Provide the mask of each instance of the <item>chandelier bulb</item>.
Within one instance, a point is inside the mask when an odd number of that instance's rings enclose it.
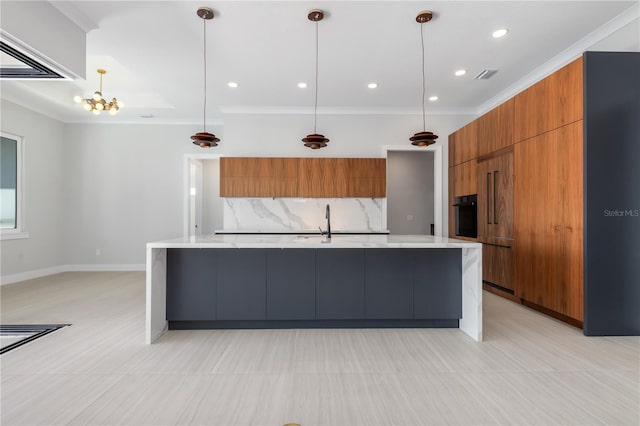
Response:
[[[92,94],[91,97],[83,98],[80,96],[76,96],[73,98],[76,103],[80,103],[86,111],[94,113],[95,115],[99,115],[101,110],[108,111],[113,115],[124,105],[121,102],[119,105],[115,97],[109,103],[102,95],[102,78],[106,71],[102,69],[97,70],[100,76],[100,89]]]

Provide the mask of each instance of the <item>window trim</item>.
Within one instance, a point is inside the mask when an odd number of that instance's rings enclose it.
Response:
[[[16,153],[17,157],[16,166],[16,227],[12,229],[0,229],[0,240],[8,240],[29,238],[29,233],[25,231],[25,208],[24,204],[25,198],[25,146],[24,137],[0,129],[0,135],[6,138],[16,140]]]

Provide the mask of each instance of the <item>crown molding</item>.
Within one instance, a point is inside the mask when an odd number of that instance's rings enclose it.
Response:
[[[475,112],[478,116],[485,113],[509,99],[582,55],[590,47],[632,22],[640,18],[640,3],[637,3],[609,21],[550,59],[507,88],[503,90],[496,95],[480,105]]]
[[[64,15],[76,25],[86,33],[90,32],[92,30],[99,28],[98,24],[77,8],[72,2],[64,1],[59,1],[49,0],[50,4]]]

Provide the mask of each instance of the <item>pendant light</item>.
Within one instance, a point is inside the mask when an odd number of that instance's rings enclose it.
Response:
[[[99,90],[94,93],[91,98],[83,98],[80,96],[75,96],[73,100],[77,103],[82,103],[85,110],[98,116],[102,111],[106,111],[111,115],[115,115],[122,106],[122,103],[119,104],[116,98],[112,98],[111,102],[107,102],[103,95],[103,91],[102,87],[104,74],[106,74],[106,70],[102,69],[97,69],[97,73],[100,75],[99,82]]]
[[[409,139],[414,146],[425,147],[435,143],[438,136],[433,133],[426,130],[426,122],[425,99],[426,89],[425,66],[425,52],[424,45],[423,24],[430,21],[433,17],[433,13],[430,10],[420,11],[415,20],[420,24],[420,28],[422,61],[422,104],[423,126],[423,131],[416,133],[411,137]]]
[[[208,148],[215,147],[220,140],[213,134],[206,132],[206,114],[207,92],[207,87],[206,83],[207,79],[207,70],[206,27],[206,21],[214,19],[214,13],[212,9],[207,7],[201,7],[197,9],[197,14],[203,21],[203,29],[204,73],[204,92],[203,115],[203,131],[195,134],[191,137],[193,144],[200,146],[202,148]]]
[[[317,113],[318,81],[318,22],[324,18],[324,12],[319,9],[314,9],[309,12],[308,17],[310,21],[315,22],[315,37],[316,41],[315,48],[316,55],[315,56],[315,90],[314,113],[314,128],[313,133],[302,139],[304,146],[313,149],[319,149],[327,146],[329,139],[324,137],[324,135],[318,134],[316,129],[317,119]]]

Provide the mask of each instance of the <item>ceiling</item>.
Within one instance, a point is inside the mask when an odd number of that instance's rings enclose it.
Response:
[[[199,2],[181,1],[51,1],[54,6],[87,30],[87,66],[86,81],[2,81],[3,96],[67,122],[124,122],[201,123],[203,114],[203,21],[195,15],[199,5],[214,8],[216,18],[207,22],[207,121],[221,123],[228,113],[312,113],[314,97],[315,24],[307,20],[307,13],[314,8],[324,9],[326,17],[319,24],[319,62],[318,113],[421,113],[421,66],[420,25],[414,19],[420,10],[431,9],[435,18],[424,26],[427,85],[427,96],[438,95],[438,101],[426,103],[428,113],[479,113],[522,84],[538,67],[568,60],[598,42],[606,49],[640,50],[637,14],[638,1],[209,1]],[[71,99],[76,95],[87,97],[98,88],[97,68],[106,68],[103,91],[106,98],[116,97],[126,105],[116,117],[90,115]],[[476,80],[472,78],[486,67],[499,70],[490,80]],[[493,30],[508,27],[509,33],[502,39],[491,38]],[[453,76],[456,69],[469,70],[464,77]],[[298,81],[310,84],[305,90],[297,87]],[[226,84],[234,80],[240,86],[233,89]],[[377,89],[366,88],[371,81],[379,84]],[[626,18],[631,10],[636,20]]]

